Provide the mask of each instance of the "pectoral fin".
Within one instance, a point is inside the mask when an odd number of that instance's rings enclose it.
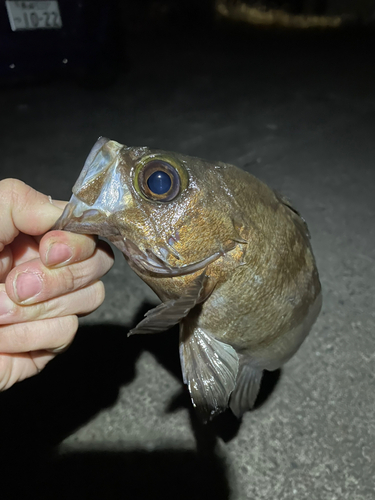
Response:
[[[229,397],[235,386],[239,363],[237,354],[231,346],[216,339],[211,335],[200,328],[185,321],[181,324],[180,337],[180,355],[184,381],[188,386],[192,402],[205,422],[228,407]]]
[[[196,279],[195,279],[184,295],[177,299],[170,300],[162,303],[155,308],[147,312],[144,319],[133,329],[128,334],[129,336],[135,334],[156,333],[164,331],[170,328],[181,321],[198,302],[201,298],[201,294],[206,280],[205,272],[204,272]]]
[[[240,419],[244,413],[253,407],[259,391],[263,370],[257,367],[252,367],[248,362],[241,360],[237,379],[236,386],[231,396],[230,407],[234,414]]]

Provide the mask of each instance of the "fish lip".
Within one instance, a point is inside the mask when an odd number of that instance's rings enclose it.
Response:
[[[85,225],[85,218],[95,215],[100,214],[100,211],[87,205],[74,195],[72,195],[71,199],[64,208],[63,212],[49,231],[58,230],[63,230],[77,232],[84,234],[98,234],[95,230],[93,224],[89,222]],[[78,209],[82,208],[79,215],[74,213]],[[79,226],[79,231],[75,231],[75,225]]]
[[[99,138],[94,145],[86,159],[83,167],[72,189],[73,193],[79,197],[78,193],[83,186],[92,180],[104,170],[109,168],[114,163],[119,162],[119,153],[124,147],[123,145],[116,142],[105,137],[99,137]],[[103,165],[103,159],[105,160]]]
[[[177,267],[169,265],[166,261],[157,256],[151,249],[146,249],[145,253],[132,241],[124,237],[119,241],[113,243],[121,250],[132,269],[140,274],[157,277],[175,277],[182,276],[194,273],[205,268],[210,264],[224,255],[223,251],[216,252],[208,257],[194,263]]]
[[[84,165],[76,182],[75,185],[79,185],[81,181],[85,178],[92,164],[96,157],[99,152],[107,142],[110,142],[110,139],[106,138],[107,137],[100,136],[90,151],[89,154],[86,159]],[[74,186],[73,189],[74,191]]]

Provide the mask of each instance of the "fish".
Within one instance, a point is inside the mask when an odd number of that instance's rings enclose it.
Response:
[[[53,229],[65,230],[82,234],[94,234],[109,240],[123,253],[132,270],[157,294],[162,302],[148,313],[128,334],[156,334],[179,324],[180,333],[179,347],[183,381],[188,387],[192,403],[205,423],[229,407],[239,419],[253,407],[259,391],[263,372],[277,370],[295,354],[311,329],[321,309],[322,301],[321,286],[306,222],[288,200],[249,173],[235,166],[145,147],[129,147],[101,136],[93,147],[72,190],[73,194]]]

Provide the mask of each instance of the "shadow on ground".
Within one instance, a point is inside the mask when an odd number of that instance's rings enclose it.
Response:
[[[46,499],[88,499],[92,500],[115,499],[179,499],[183,500],[200,499],[225,500],[229,498],[229,488],[225,469],[221,460],[214,456],[209,460],[193,451],[166,450],[154,452],[135,451],[131,452],[113,452],[104,450],[96,452],[71,453],[55,457],[50,454],[30,454],[28,461],[25,456],[8,464],[8,470],[12,464],[13,469],[6,471],[6,479],[2,467],[2,498],[9,500],[29,497],[32,491],[33,498]]]
[[[229,498],[229,493],[224,464],[215,453],[215,444],[218,435],[227,442],[236,435],[241,423],[228,411],[206,425],[202,424],[195,413],[186,390],[182,390],[171,403],[167,411],[171,412],[180,407],[186,407],[190,414],[192,428],[197,442],[197,451],[186,451],[166,450],[151,452],[140,451],[122,452],[103,450],[59,455],[55,448],[62,440],[88,421],[102,409],[114,405],[117,399],[120,387],[130,383],[134,378],[136,361],[143,351],[150,351],[163,366],[182,381],[178,352],[178,336],[176,330],[161,334],[127,338],[128,327],[108,324],[81,327],[74,343],[68,351],[54,360],[40,375],[15,386],[0,396],[1,454],[0,458],[1,476],[7,478],[7,485],[3,484],[2,491],[7,493],[6,499],[18,498],[32,488],[40,498],[50,498],[49,494],[54,491],[53,498],[121,498],[125,495],[130,498],[214,498],[218,500]],[[272,383],[264,384],[258,400],[265,401],[278,379],[271,374]],[[138,316],[138,321],[149,307],[143,307]]]

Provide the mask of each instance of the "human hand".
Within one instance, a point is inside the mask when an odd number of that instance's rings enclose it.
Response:
[[[0,181],[0,390],[5,390],[15,383],[40,372],[48,362],[70,345],[78,328],[78,315],[88,314],[100,306],[104,299],[104,287],[100,279],[113,265],[113,254],[108,244],[91,236],[59,231],[47,232],[61,214],[65,202],[54,201],[18,180],[8,179]]]

